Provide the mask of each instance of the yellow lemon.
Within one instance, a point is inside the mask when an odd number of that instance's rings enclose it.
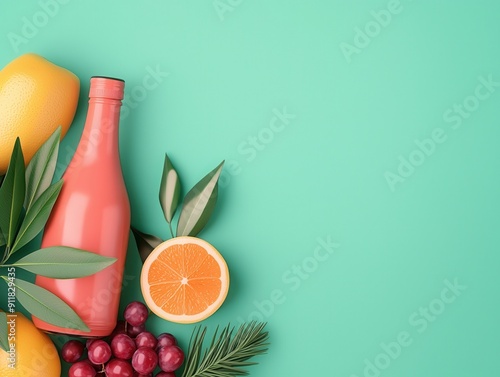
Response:
[[[55,131],[58,126],[62,126],[62,138],[65,135],[74,117],[78,101],[80,84],[78,78],[71,72],[48,61],[40,56],[30,53],[21,56],[13,60],[0,71],[0,176],[6,172],[16,137],[20,138],[26,162],[30,161],[34,154],[47,138]]]
[[[0,348],[0,376],[5,377],[60,377],[61,373],[61,362],[56,348],[49,337],[44,333],[35,327],[34,324],[21,313],[15,313],[15,316],[11,315],[7,316],[8,325],[9,343],[12,344],[10,352],[6,352]]]

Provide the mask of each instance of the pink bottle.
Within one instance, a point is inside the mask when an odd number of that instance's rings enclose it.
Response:
[[[119,156],[118,133],[121,102],[123,98],[124,84],[122,80],[103,77],[92,77],[90,81],[89,108],[83,134],[76,152],[63,177],[64,181],[63,187],[44,232],[42,247],[57,246],[67,246],[79,248],[106,256],[118,258],[115,263],[103,270],[91,276],[75,279],[54,279],[37,276],[36,284],[56,294],[74,309],[91,330],[91,333],[53,326],[33,316],[33,321],[37,327],[46,331],[81,335],[91,337],[109,335],[116,325],[130,226],[130,207],[122,173]]]

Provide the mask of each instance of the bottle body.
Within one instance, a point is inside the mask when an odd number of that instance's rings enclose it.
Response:
[[[112,265],[91,276],[74,279],[54,279],[37,276],[36,284],[54,293],[72,307],[90,329],[90,333],[51,325],[34,317],[34,322],[37,327],[46,331],[95,337],[110,335],[116,324],[130,227],[130,207],[121,169],[118,146],[118,131],[120,107],[123,96],[123,82],[109,78],[91,78],[91,95],[86,122],[80,143],[63,177],[63,187],[46,226],[42,240],[42,247],[59,246],[67,246],[81,249],[117,259]],[[102,85],[114,85],[117,92],[97,90]],[[121,99],[105,97],[120,97],[119,89],[121,83]]]

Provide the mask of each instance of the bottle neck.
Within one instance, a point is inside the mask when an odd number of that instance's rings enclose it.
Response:
[[[83,160],[85,164],[93,162],[105,156],[113,156],[118,158],[119,154],[119,132],[118,134],[121,102],[120,100],[101,98],[91,98],[89,101],[89,106],[85,125],[81,139],[75,154]]]

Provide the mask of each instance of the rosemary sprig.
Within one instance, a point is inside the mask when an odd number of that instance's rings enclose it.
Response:
[[[234,334],[234,327],[228,325],[218,334],[217,328],[210,345],[203,353],[202,358],[202,350],[207,328],[198,328],[194,330],[190,341],[189,348],[184,371],[181,377],[228,377],[249,375],[244,368],[258,363],[247,360],[255,356],[266,353],[267,349],[269,336],[268,332],[264,330],[266,323],[258,323],[254,321],[249,323],[241,325],[238,330]]]

